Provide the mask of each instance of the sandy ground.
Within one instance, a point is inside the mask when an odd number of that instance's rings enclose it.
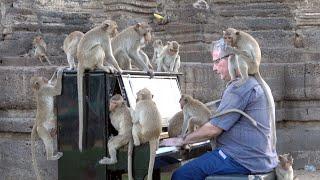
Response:
[[[294,180],[320,180],[320,171],[319,169],[315,172],[307,172],[303,170],[294,170],[294,176],[298,178]]]

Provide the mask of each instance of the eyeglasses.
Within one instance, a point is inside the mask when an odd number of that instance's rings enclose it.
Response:
[[[224,56],[217,59],[213,60],[213,64],[214,62],[215,64],[220,62],[220,60],[227,58],[232,54],[228,54]]]

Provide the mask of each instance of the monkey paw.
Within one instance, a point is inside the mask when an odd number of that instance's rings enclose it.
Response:
[[[117,160],[115,159],[113,159],[105,157],[99,161],[99,164],[113,164],[117,163]]]
[[[141,141],[135,140],[134,141],[134,145],[136,146],[140,146],[141,143],[139,142]]]
[[[63,154],[62,152],[57,152],[57,154],[47,158],[47,160],[57,160],[64,155]]]

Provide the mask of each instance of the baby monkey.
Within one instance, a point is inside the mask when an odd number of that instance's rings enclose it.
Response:
[[[278,180],[293,180],[294,178],[292,164],[293,166],[293,160],[292,156],[288,154],[283,154],[285,155],[279,155],[279,161],[280,161],[277,167],[276,168],[276,175]]]
[[[157,63],[157,71],[174,72],[176,72],[177,73],[180,67],[180,63],[179,48],[180,46],[177,41],[169,41],[160,54],[156,61]]]
[[[157,60],[158,59],[160,55],[163,50],[164,46],[163,45],[162,40],[158,39],[154,41],[152,45],[154,49],[154,52],[152,60],[152,65],[158,65]]]
[[[121,95],[117,94],[110,98],[110,102],[109,106],[110,116],[111,123],[116,130],[118,131],[118,135],[110,138],[108,142],[108,147],[110,158],[109,157],[105,157],[98,162],[101,164],[113,164],[117,163],[117,149],[129,143],[128,150],[128,173],[129,179],[132,179],[132,152],[133,148],[132,129],[132,120],[129,108],[127,107],[126,103]]]
[[[44,59],[50,64],[48,65],[52,65],[51,61],[49,59],[46,54],[47,52],[47,46],[42,36],[39,35],[35,37],[32,44],[33,44],[34,50],[34,57],[35,57],[40,60],[40,61],[43,65],[43,59]]]

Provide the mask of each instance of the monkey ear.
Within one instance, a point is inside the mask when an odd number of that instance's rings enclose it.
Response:
[[[142,25],[141,23],[137,23],[134,27],[134,28],[137,32]]]
[[[37,81],[33,83],[32,88],[32,89],[37,90],[39,90],[40,86],[39,81],[38,83]]]
[[[225,33],[227,32],[223,30],[223,35],[227,34]]]
[[[104,22],[102,25],[102,30],[106,31],[109,27],[111,25],[107,22]]]
[[[293,162],[293,159],[291,155],[288,157],[288,161],[292,166]]]
[[[240,31],[236,31],[235,35],[236,33],[236,35],[240,35]]]

